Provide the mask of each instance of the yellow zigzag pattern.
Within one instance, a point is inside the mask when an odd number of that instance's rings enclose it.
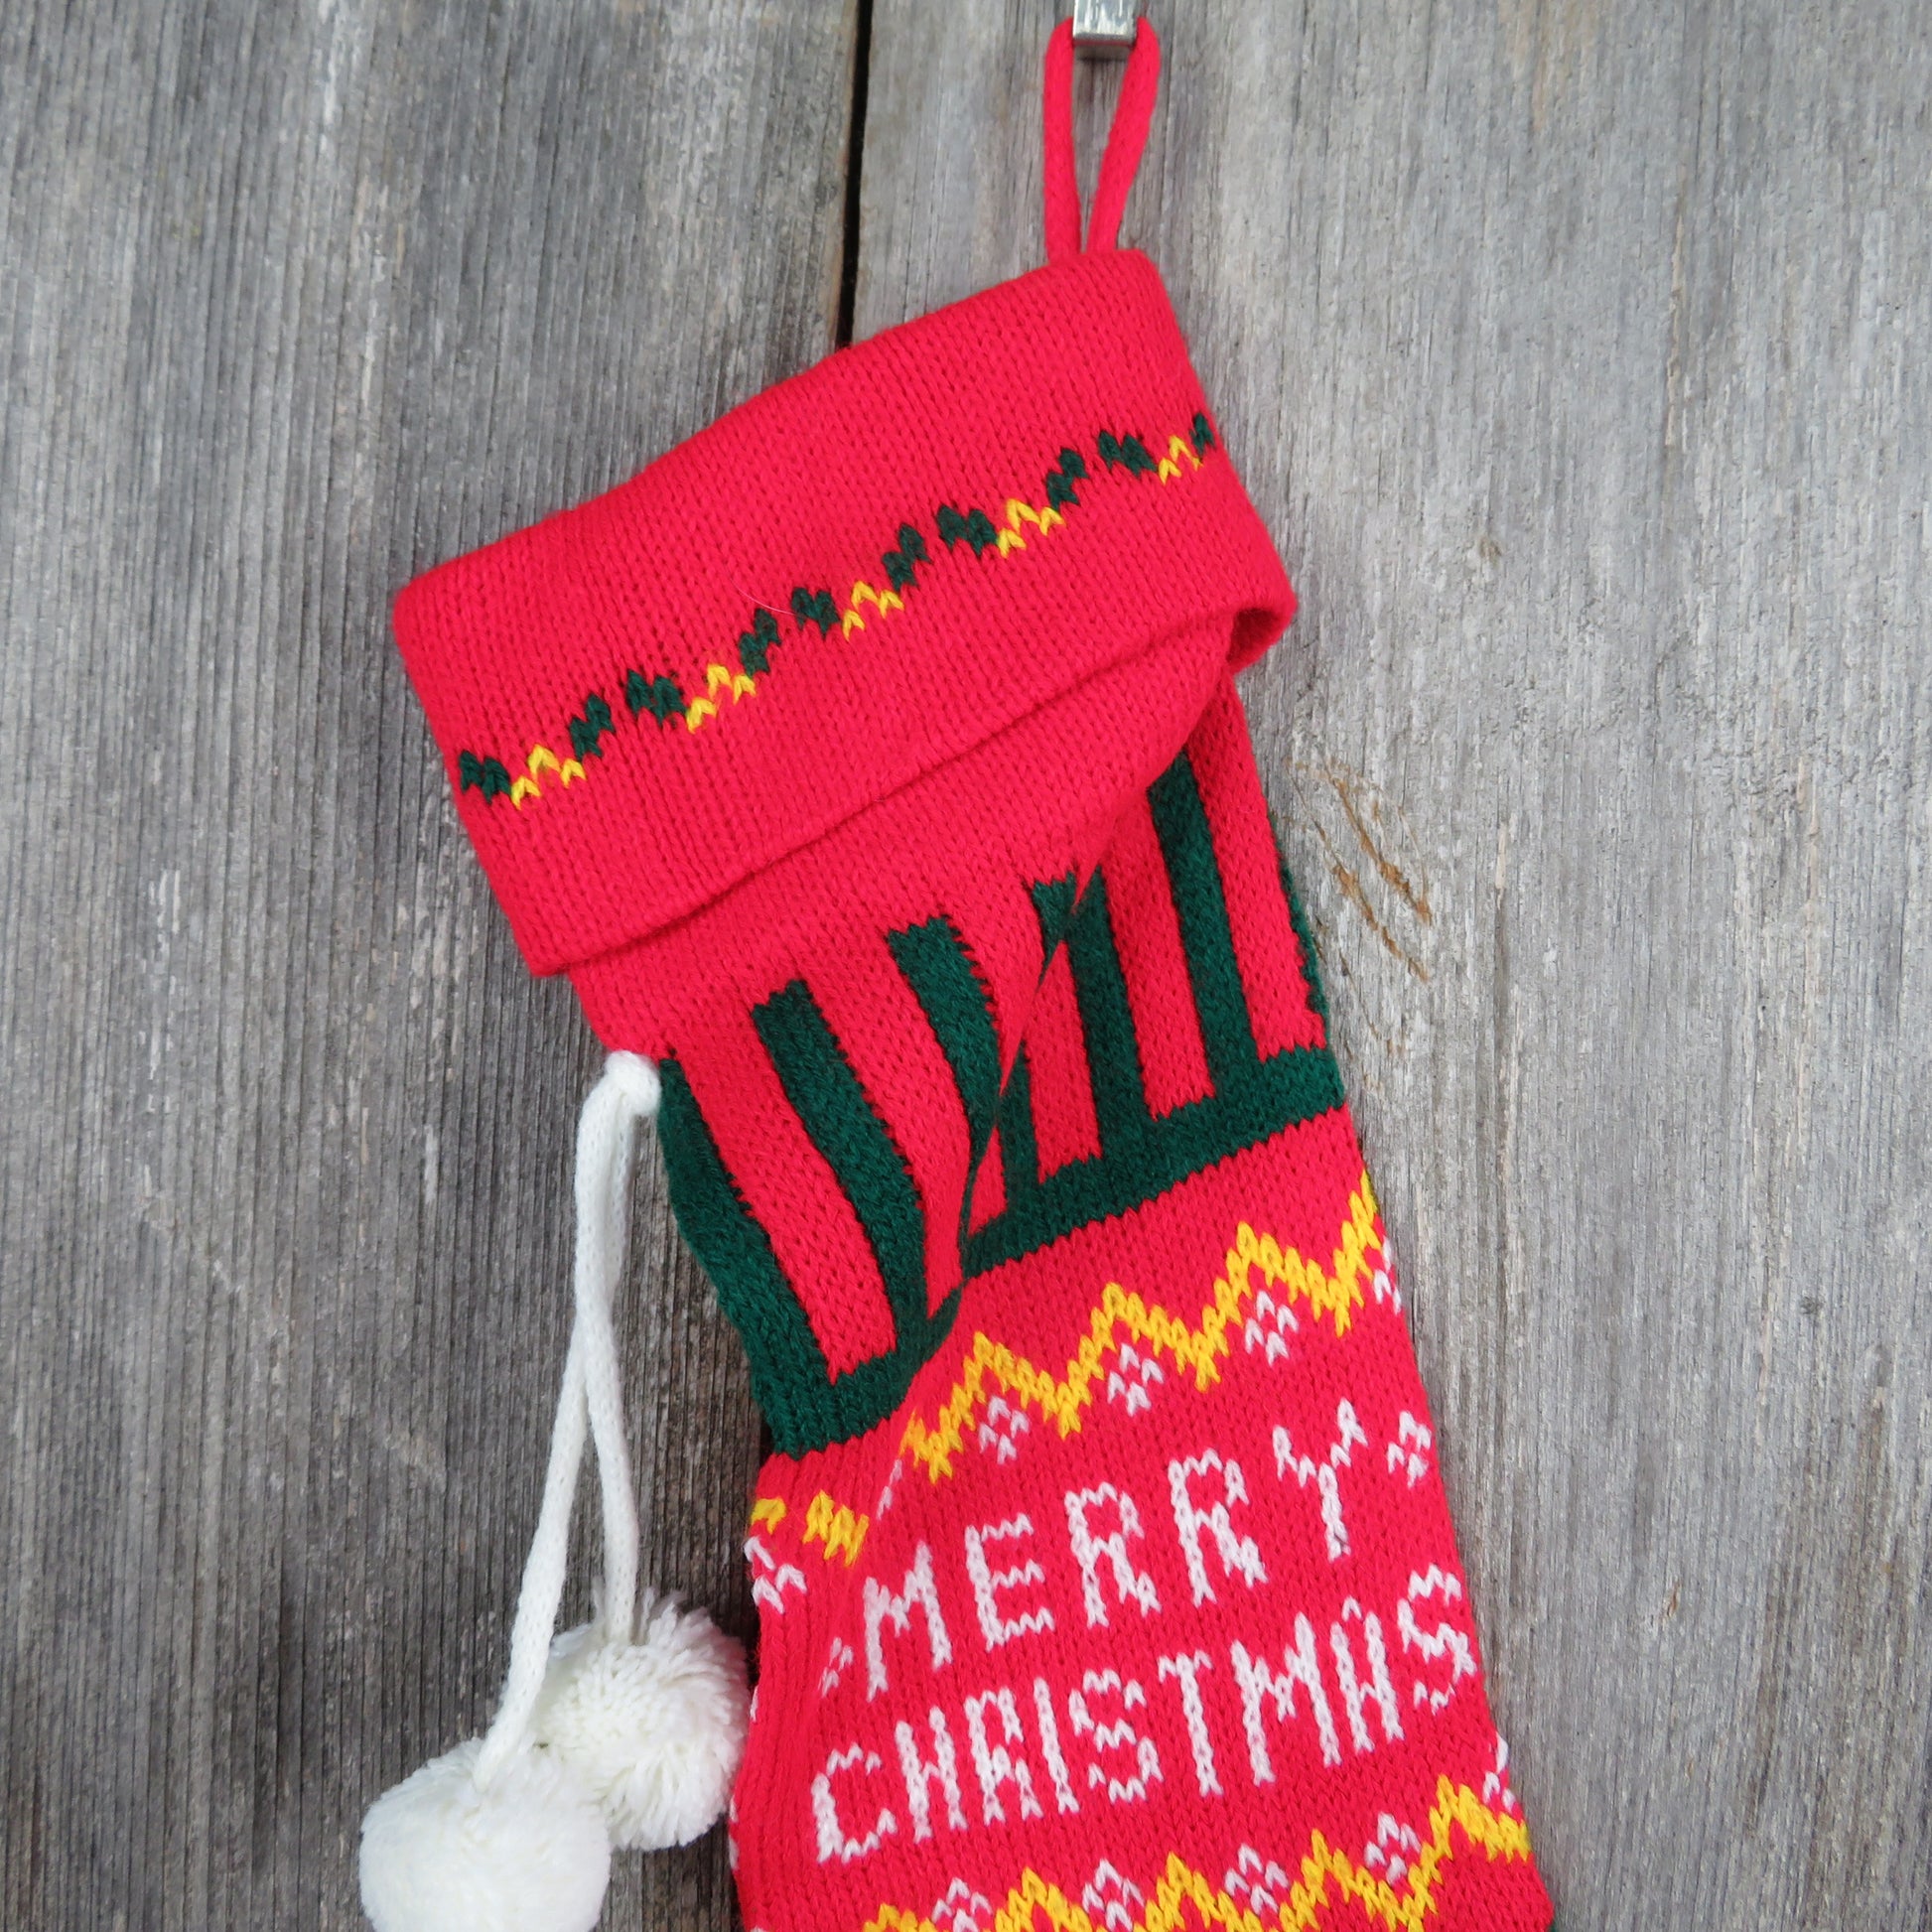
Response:
[[[692,700],[681,717],[688,732],[694,732],[719,715],[719,697],[722,690],[735,705],[741,698],[757,694],[757,681],[744,671],[735,671],[720,661],[706,666],[706,696]],[[510,799],[519,810],[526,799],[543,795],[539,780],[546,771],[557,775],[564,786],[587,776],[586,766],[575,758],[561,760],[546,745],[534,745],[525,760],[525,772],[512,779]]]
[[[1012,497],[1005,506],[1006,527],[998,532],[997,551],[1004,558],[1014,549],[1027,548],[1020,530],[1022,522],[1032,523],[1042,535],[1064,524],[1064,516],[1049,505],[1038,509],[1020,497]],[[855,628],[862,630],[867,626],[859,607],[870,604],[881,617],[904,609],[903,599],[895,591],[879,592],[869,582],[862,580],[854,584],[847,606],[841,614],[842,636],[849,636]]]
[[[835,1554],[843,1553],[848,1568],[855,1562],[862,1548],[870,1523],[869,1517],[855,1512],[848,1506],[840,1504],[828,1492],[820,1490],[808,1506],[801,1542],[823,1541],[828,1562]],[[759,1519],[755,1507],[754,1522]]]
[[[706,667],[707,696],[691,701],[683,715],[687,732],[696,732],[705,721],[718,715],[718,695],[721,689],[726,691],[733,702],[756,693],[757,683],[750,674],[733,671],[723,663],[714,662]]]
[[[715,661],[706,667],[706,695],[692,700],[682,715],[687,732],[695,732],[718,715],[721,689],[735,702],[757,693],[758,681],[751,675]],[[510,799],[519,810],[527,799],[543,797],[541,780],[546,773],[555,774],[564,787],[588,774],[583,763],[574,758],[561,760],[545,744],[534,745],[525,759],[525,770],[511,780]],[[1050,505],[1036,506],[1016,495],[1005,504],[1005,527],[998,530],[997,553],[1003,558],[1027,546],[1021,525],[1030,525],[1041,536],[1065,524],[1064,514]],[[864,579],[855,582],[840,617],[842,638],[867,626],[861,607],[869,606],[880,618],[904,609],[903,599],[891,588],[882,593]],[[1156,473],[1163,483],[1181,474],[1180,458],[1196,471],[1202,464],[1184,436],[1171,437],[1168,457],[1162,460]]]
[[[1187,439],[1175,434],[1171,439],[1168,456],[1161,461],[1157,468],[1158,481],[1165,483],[1181,475],[1180,460],[1184,459],[1191,470],[1198,471],[1201,466],[1199,458]]]
[[[1362,1304],[1366,1249],[1374,1242],[1376,1205],[1366,1172],[1349,1201],[1349,1218],[1340,1231],[1330,1273],[1242,1223],[1196,1327],[1110,1282],[1062,1378],[1056,1378],[981,1332],[976,1336],[957,1383],[931,1427],[915,1414],[908,1422],[900,1449],[924,1466],[934,1484],[953,1473],[952,1461],[994,1385],[1055,1422],[1062,1438],[1078,1430],[1110,1355],[1129,1342],[1170,1353],[1177,1364],[1193,1371],[1196,1389],[1204,1393],[1218,1379],[1220,1362],[1230,1351],[1229,1329],[1241,1325],[1243,1304],[1256,1293],[1257,1271],[1265,1288],[1307,1303],[1316,1317],[1331,1318],[1338,1338],[1347,1332],[1353,1309]]]
[[[695,732],[719,715],[719,696],[722,689],[734,703],[757,692],[758,680],[719,661],[706,666],[706,696],[692,700],[682,715],[687,732]],[[526,773],[514,777],[509,797],[519,809],[527,798],[542,796],[539,780],[545,771],[557,773],[564,786],[587,775],[584,765],[575,759],[560,761],[547,746],[535,745],[526,759]],[[1039,509],[1015,496],[1006,505],[1007,526],[998,534],[998,554],[1003,557],[1026,545],[1019,528],[1026,521],[1044,534],[1064,524],[1063,514],[1049,506]],[[842,637],[867,627],[861,606],[871,606],[880,617],[904,610],[904,600],[893,589],[881,593],[865,580],[856,581],[841,617]],[[1171,461],[1161,465],[1163,479],[1178,472]],[[1183,439],[1175,437],[1173,443],[1194,460]]]
[[[562,760],[546,746],[539,744],[532,748],[526,759],[526,775],[519,775],[512,781],[511,802],[519,808],[526,797],[541,795],[538,779],[544,771],[555,772],[564,786],[586,776],[585,766],[575,758]]]
[[[859,608],[863,604],[871,604],[882,617],[904,608],[903,600],[896,591],[888,589],[883,595],[866,581],[862,580],[854,584],[846,609],[841,614],[841,636],[849,637],[854,628],[862,630],[867,626]]]
[[[1438,1912],[1437,1892],[1458,1850],[1450,1828],[1459,1826],[1462,1844],[1494,1857],[1525,1861],[1531,1855],[1527,1830],[1519,1819],[1490,1810],[1467,1786],[1455,1786],[1446,1777],[1440,1780],[1427,1843],[1414,1860],[1400,1891],[1313,1833],[1298,1881],[1272,1918],[1263,1918],[1173,1854],[1134,1932],[1179,1932],[1191,1922],[1232,1932],[1312,1932],[1335,1923],[1325,1915],[1332,1904],[1349,1903],[1357,1908],[1360,1923],[1394,1932],[1427,1932],[1427,1921]],[[988,1932],[1036,1932],[1042,1919],[1051,1932],[1098,1932],[1093,1920],[1054,1886],[1028,1869],[990,1922]],[[938,1932],[932,1921],[913,1911],[888,1905],[867,1926],[864,1932]]]
[[[997,546],[1000,556],[1005,557],[1013,550],[1028,547],[1019,529],[1023,521],[1033,524],[1041,536],[1063,525],[1065,520],[1061,512],[1049,505],[1039,509],[1015,496],[1006,503],[1006,529],[1000,532]]]

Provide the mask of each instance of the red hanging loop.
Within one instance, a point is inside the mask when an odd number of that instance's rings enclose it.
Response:
[[[1114,249],[1124,208],[1143,153],[1158,91],[1160,61],[1159,41],[1146,18],[1140,19],[1103,159],[1085,245],[1091,251]],[[1044,221],[1048,261],[1057,262],[1082,251],[1081,224],[1072,125],[1072,21],[1062,19],[1049,40],[1044,63]]]

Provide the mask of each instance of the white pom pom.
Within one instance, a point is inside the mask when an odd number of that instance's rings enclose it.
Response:
[[[548,1750],[526,1749],[505,1764],[485,1789],[473,1775],[482,1740],[473,1739],[425,1765],[373,1804],[363,1822],[360,1857],[361,1905],[378,1932],[591,1932],[601,1914],[612,1849],[602,1813],[576,1773]]]
[[[741,1644],[720,1632],[702,1610],[684,1610],[668,1599],[646,1609],[642,1639],[626,1646],[598,1641],[594,1626],[582,1626],[556,1641],[533,1723],[533,1735],[566,1761],[600,1802],[613,1840],[619,1847],[656,1850],[691,1843],[723,1813],[744,1749],[748,1718],[744,1653]]]

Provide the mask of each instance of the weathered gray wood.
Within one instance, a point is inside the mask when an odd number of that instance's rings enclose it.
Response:
[[[1166,4],[1167,89],[1125,233],[1162,261],[1234,452],[1305,595],[1303,618],[1246,689],[1289,851],[1317,910],[1357,1111],[1398,1238],[1503,1722],[1565,1931],[1932,1923],[1932,1625],[1928,1624],[1932,1138],[1927,798],[1932,795],[1932,419],[1923,344],[1932,339],[1932,67],[1918,6],[1863,0],[1818,15],[1760,0],[1625,9],[1567,4]],[[1044,7],[877,0],[856,321],[863,336],[1038,260],[1037,62]],[[1081,80],[1089,175],[1112,77]]]
[[[1932,1830],[1928,1316],[1928,590],[1932,184],[1927,44],[1906,0],[1851,0],[1826,23],[1772,4],[1326,8],[1158,5],[1171,78],[1128,230],[1164,262],[1233,446],[1306,594],[1303,620],[1248,689],[1289,847],[1317,909],[1363,1131],[1397,1229],[1505,1726],[1566,1927],[1926,1924]],[[333,2],[311,10],[20,0],[0,12],[0,1021],[14,1105],[0,1135],[1,1923],[37,1927],[353,1926],[352,1833],[369,1795],[482,1719],[496,1683],[562,1347],[570,1118],[596,1056],[565,989],[528,984],[456,826],[386,631],[386,597],[413,569],[596,488],[827,345],[834,299],[854,7]],[[1038,8],[876,0],[858,320],[867,333],[1036,260]],[[654,1575],[750,1621],[735,1544],[757,1438],[739,1353],[672,1240],[650,1175],[627,1318]],[[728,1924],[718,1839],[691,1855],[621,1864],[609,1923]],[[1107,76],[1082,79],[1091,159]]]
[[[363,1804],[413,1763],[478,1727],[498,1685],[567,1329],[570,1133],[596,1050],[566,988],[529,983],[465,842],[387,629],[387,599],[414,570],[599,488],[831,344],[855,8],[579,0],[327,0],[301,9],[228,0],[12,0],[0,22],[0,1019],[12,1105],[0,1133],[0,1924],[21,1928],[355,1927],[353,1841]],[[650,1574],[752,1624],[738,1548],[759,1436],[739,1347],[669,1235],[652,1177],[628,1309]],[[724,1926],[732,1917],[721,1833],[688,1854],[621,1863],[607,1924]]]

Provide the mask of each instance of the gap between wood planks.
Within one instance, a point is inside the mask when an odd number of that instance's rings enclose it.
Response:
[[[846,347],[853,340],[860,244],[863,155],[868,105],[869,73],[875,0],[857,0],[841,250],[841,265],[833,346]]]

